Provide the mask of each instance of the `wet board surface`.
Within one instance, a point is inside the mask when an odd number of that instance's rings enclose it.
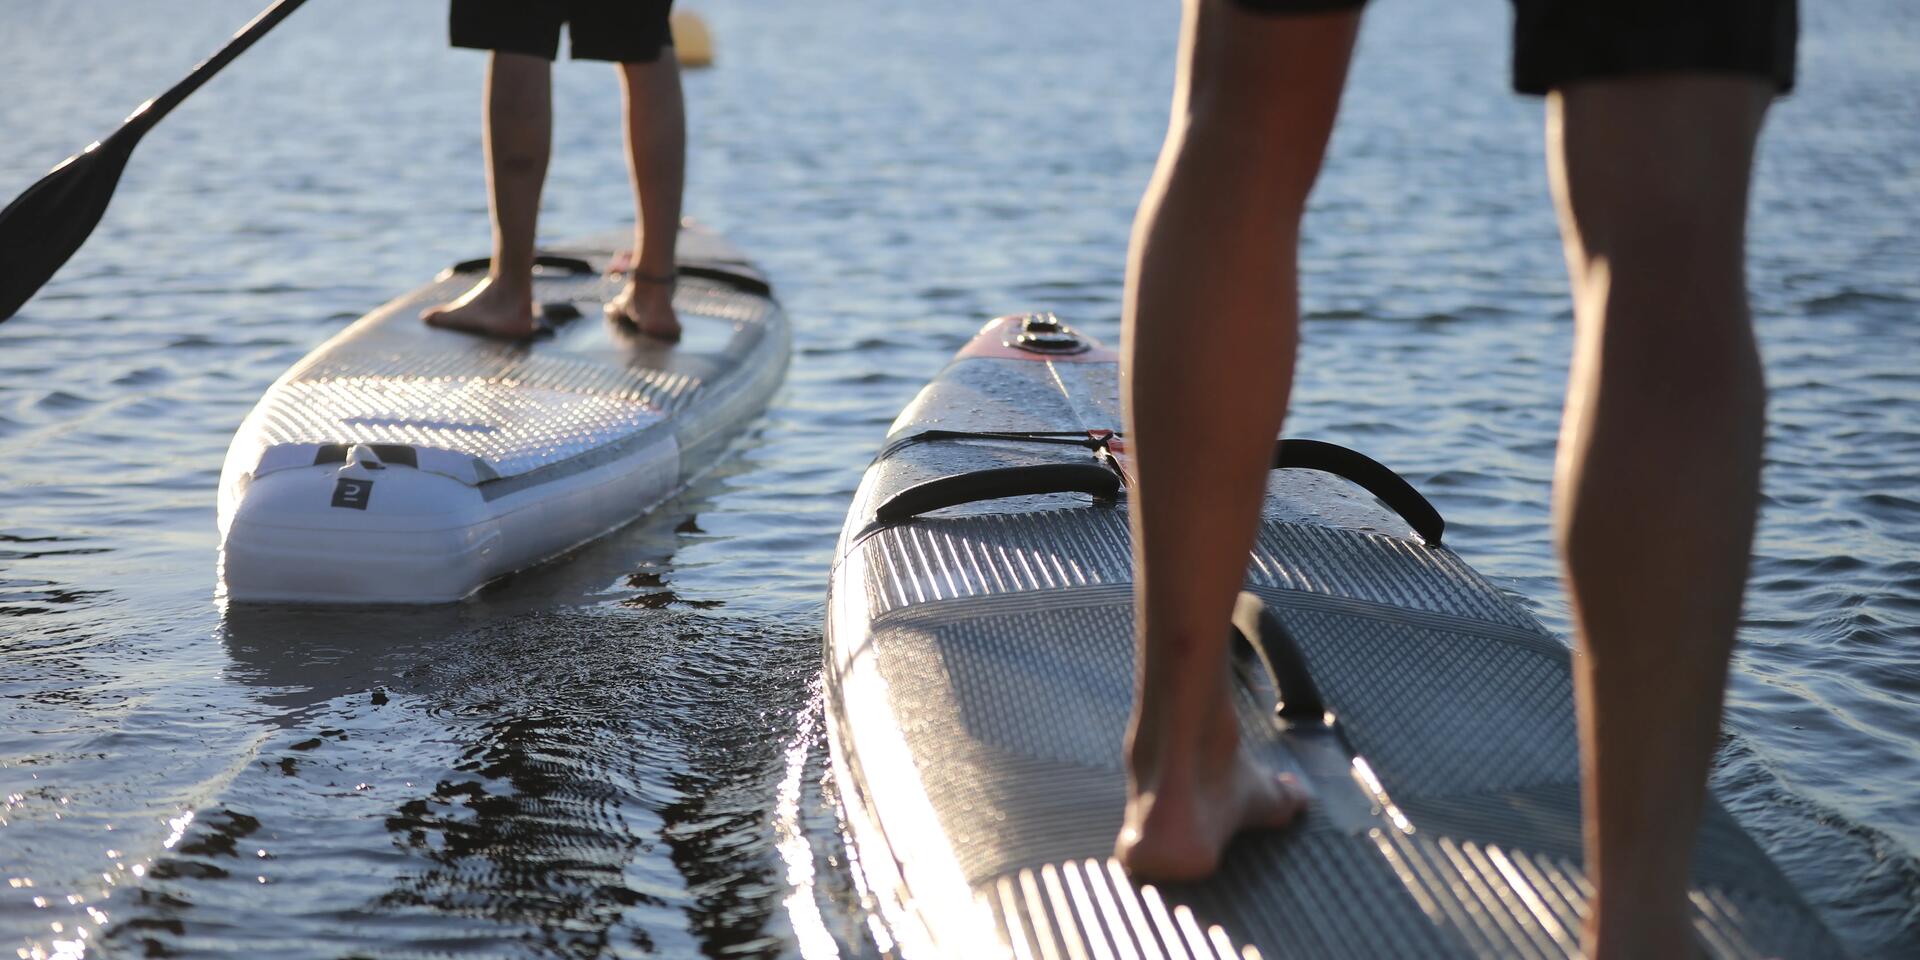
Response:
[[[1129,539],[1123,486],[1101,489],[1101,436],[1120,427],[1116,358],[1084,337],[1077,352],[1022,351],[1020,319],[992,323],[903,412],[855,497],[832,573],[826,656],[831,744],[860,875],[892,942],[903,956],[1057,958],[1574,957],[1590,888],[1581,866],[1577,752],[1569,653],[1533,619],[1445,546],[1440,528],[1385,485],[1382,500],[1334,472],[1276,468],[1246,583],[1294,638],[1332,717],[1278,722],[1277,692],[1252,657],[1238,662],[1241,733],[1269,762],[1311,781],[1317,804],[1296,828],[1241,836],[1212,881],[1159,887],[1133,884],[1109,857],[1125,801],[1121,746],[1131,697],[1133,664]],[[1829,957],[1839,948],[1764,853],[1717,803],[1710,805],[1694,851],[1695,930],[1710,957]],[[1004,478],[972,492],[1007,493],[1010,476],[1089,490],[967,500],[969,478],[987,471]]]
[[[545,249],[534,290],[550,330],[526,341],[506,341],[429,327],[417,318],[422,309],[457,297],[485,274],[484,261],[455,266],[431,283],[376,310],[318,348],[272,386],[236,434],[223,471],[220,504],[225,586],[233,599],[350,602],[434,602],[458,599],[494,577],[540,562],[636,518],[705,468],[764,406],[785,374],[791,335],[764,275],[715,233],[690,223],[681,235],[675,306],[685,331],[679,343],[662,343],[604,319],[603,305],[623,283],[607,272],[621,238]]]

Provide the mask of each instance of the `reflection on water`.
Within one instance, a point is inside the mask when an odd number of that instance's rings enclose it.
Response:
[[[898,410],[983,320],[1040,307],[1112,340],[1129,224],[1166,124],[1176,10],[1167,3],[1067,4],[704,3],[723,60],[687,80],[692,136],[688,208],[762,262],[796,326],[794,369],[755,438],[677,502],[601,544],[443,609],[363,611],[221,609],[214,601],[214,491],[227,440],[266,385],[344,323],[487,244],[477,101],[483,58],[445,48],[443,4],[337,0],[305,8],[147,137],[93,241],[0,335],[0,935],[38,955],[288,957],[857,956],[873,952],[839,842],[821,738],[817,659],[826,564],[860,471]],[[1770,118],[1753,198],[1753,290],[1773,391],[1767,496],[1717,788],[1858,954],[1920,955],[1920,673],[1920,505],[1920,331],[1914,224],[1920,221],[1920,8],[1906,0],[1804,3],[1803,84]],[[1565,279],[1543,175],[1539,106],[1505,92],[1506,11],[1401,0],[1374,4],[1308,226],[1303,275],[1307,330],[1291,432],[1355,445],[1410,476],[1447,516],[1455,548],[1557,629],[1566,627],[1544,509],[1568,347]],[[69,0],[0,7],[0,197],[10,197],[209,52],[260,0]],[[611,70],[562,63],[543,230],[554,239],[618,229],[630,214]]]
[[[811,690],[817,652],[809,627],[709,614],[639,599],[672,595],[666,557],[616,549],[589,551],[575,564],[532,572],[541,599],[569,606],[519,613],[463,607],[359,610],[232,606],[221,624],[230,680],[244,684],[272,731],[220,792],[219,805],[198,811],[190,837],[151,867],[132,916],[109,929],[108,940],[156,952],[255,955],[291,942],[373,953],[400,945],[491,954],[507,943],[529,956],[585,957],[633,954],[778,955],[785,939],[768,926],[788,891],[782,863],[760,839],[772,821],[785,755],[813,751]],[[639,570],[625,578],[643,590],[615,603],[583,606],[565,590],[582,571],[615,565]],[[644,529],[697,529],[691,517],[655,516]],[[262,914],[281,917],[269,927],[247,923]]]

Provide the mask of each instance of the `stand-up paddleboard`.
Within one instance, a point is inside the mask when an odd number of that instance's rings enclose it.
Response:
[[[1316,804],[1295,828],[1241,836],[1210,882],[1158,887],[1133,884],[1110,857],[1125,801],[1122,750],[1134,665],[1125,469],[1115,355],[1047,315],[991,322],[900,416],[857,492],[832,570],[826,650],[831,746],[857,866],[884,950],[908,958],[1055,960],[1575,956],[1590,888],[1581,868],[1577,751],[1568,651],[1442,543],[1442,519],[1412,487],[1378,463],[1332,443],[1281,442],[1236,624],[1249,642],[1237,665],[1242,736],[1276,766],[1310,781]],[[1839,948],[1766,856],[1718,804],[1710,804],[1694,855],[1695,931],[1712,957],[1831,957]]]
[[[551,558],[634,520],[704,470],[768,401],[789,364],[790,330],[764,276],[713,232],[689,223],[681,232],[675,307],[684,328],[683,340],[669,346],[604,321],[601,307],[622,282],[606,275],[614,243],[558,248],[540,258],[534,285],[549,332],[519,343],[428,327],[417,317],[422,308],[456,297],[486,273],[486,261],[459,263],[426,287],[386,304],[328,341],[278,379],[242,424],[225,461],[219,499],[223,581],[234,601],[429,603],[459,600],[491,580]]]

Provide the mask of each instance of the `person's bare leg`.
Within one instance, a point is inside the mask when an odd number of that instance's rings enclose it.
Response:
[[[654,63],[621,63],[625,94],[629,168],[632,176],[636,208],[635,246],[625,288],[606,306],[610,317],[633,324],[641,333],[667,340],[677,340],[682,330],[672,304],[675,273],[675,254],[684,185],[686,144],[685,112],[678,61],[670,45]]]
[[[1244,576],[1290,386],[1297,333],[1297,245],[1300,220],[1332,125],[1359,19],[1357,12],[1285,17],[1250,14],[1219,0],[1199,0],[1187,5],[1172,121],[1157,171],[1135,222],[1126,293],[1122,377],[1137,486],[1132,494],[1138,635],[1136,695],[1125,748],[1130,790],[1115,856],[1136,877],[1165,880],[1198,878],[1213,872],[1228,841],[1241,829],[1285,825],[1305,803],[1305,791],[1257,763],[1240,744],[1229,682],[1229,617]]]
[[[486,94],[485,149],[493,228],[492,263],[487,277],[457,300],[425,310],[421,317],[429,324],[502,337],[524,337],[537,328],[532,292],[532,275],[537,217],[551,145],[551,63],[540,57],[497,51],[491,55]]]
[[[1592,958],[1684,957],[1692,950],[1687,884],[1692,847],[1719,728],[1723,690],[1746,578],[1756,505],[1764,418],[1764,383],[1748,310],[1744,273],[1745,211],[1753,151],[1771,89],[1756,79],[1674,74],[1571,85],[1549,97],[1549,159],[1574,294],[1577,336],[1556,476],[1556,530],[1578,634],[1575,679],[1583,761],[1587,869],[1597,888],[1585,932]]]

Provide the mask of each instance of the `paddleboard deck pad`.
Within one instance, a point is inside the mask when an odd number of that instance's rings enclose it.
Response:
[[[764,276],[714,232],[688,223],[679,238],[679,274],[673,302],[685,332],[678,344],[665,344],[604,320],[603,305],[623,283],[608,273],[618,240],[559,247],[542,255],[534,280],[545,329],[526,341],[506,341],[431,327],[419,321],[420,310],[458,296],[486,274],[486,260],[457,264],[428,286],[384,305],[320,346],[275,382],[239,428],[225,461],[219,495],[222,579],[230,601],[427,604],[461,599],[488,582],[572,549],[637,518],[703,471],[765,406],[788,367],[791,332]]]
[[[1049,960],[1443,957],[1575,957],[1590,888],[1582,869],[1577,753],[1569,654],[1539,623],[1442,544],[1444,524],[1415,490],[1376,462],[1330,444],[1280,443],[1237,621],[1250,642],[1236,663],[1242,735],[1267,761],[1310,782],[1316,803],[1295,827],[1240,836],[1216,876],[1203,884],[1136,885],[1110,857],[1125,801],[1122,744],[1133,684],[1132,588],[1116,356],[1046,315],[995,320],[903,411],[856,493],[831,574],[826,654],[829,737],[856,870],[883,951],[896,956]],[[1712,957],[1831,957],[1841,951],[1778,870],[1721,806],[1710,803],[1694,854],[1694,927]]]

